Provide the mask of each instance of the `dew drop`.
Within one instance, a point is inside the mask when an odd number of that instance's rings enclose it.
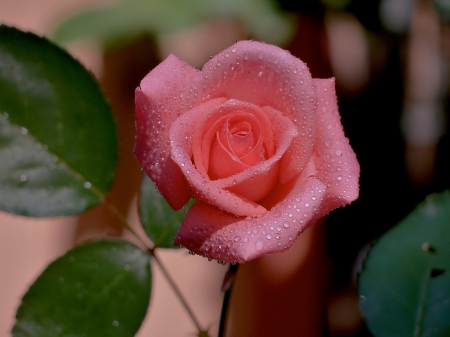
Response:
[[[341,175],[338,175],[337,178],[338,181],[341,181],[343,179]]]
[[[114,327],[118,327],[120,324],[118,320],[114,320],[112,323],[112,324]]]
[[[238,50],[237,49],[235,46],[232,50],[232,53],[234,53]]]
[[[22,135],[27,135],[28,134],[28,130],[26,128],[22,127],[20,132],[21,132]]]
[[[264,57],[264,51],[263,53],[262,51],[258,53],[258,58],[262,60]]]
[[[258,238],[255,243],[255,247],[257,251],[258,249],[259,251],[263,249],[264,247],[264,242],[262,238]]]
[[[20,181],[22,182],[26,182],[28,179],[29,178],[25,175],[20,175]]]
[[[131,266],[129,264],[125,264],[124,267],[124,268],[126,271],[130,270]]]
[[[271,234],[267,234],[266,238],[269,240],[271,240],[272,239],[272,235]]]
[[[86,182],[83,184],[84,188],[88,189],[92,187],[92,184],[90,182]]]
[[[283,226],[284,228],[288,228],[289,226],[289,222],[284,222]]]
[[[241,240],[240,236],[236,236],[234,239],[235,242],[237,242]]]

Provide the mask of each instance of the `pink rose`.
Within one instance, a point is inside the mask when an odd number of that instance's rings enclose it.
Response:
[[[136,90],[136,116],[137,134],[135,154],[145,170],[174,210],[178,210],[192,197],[197,201],[189,210],[174,242],[204,257],[231,262],[241,262],[288,249],[303,230],[316,220],[336,208],[350,203],[358,197],[359,164],[340,123],[333,79],[313,79],[306,65],[286,51],[272,45],[251,41],[241,41],[216,55],[205,64],[202,71],[196,70],[173,55],[169,57],[147,75]]]

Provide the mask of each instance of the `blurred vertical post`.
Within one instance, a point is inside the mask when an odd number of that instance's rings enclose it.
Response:
[[[405,152],[405,165],[411,182],[418,187],[426,187],[430,185],[434,174],[438,142],[443,132],[443,84],[445,79],[443,75],[443,59],[441,49],[441,29],[438,14],[429,0],[418,0],[413,8],[407,46],[406,86],[405,99],[402,120],[402,130],[406,145]]]

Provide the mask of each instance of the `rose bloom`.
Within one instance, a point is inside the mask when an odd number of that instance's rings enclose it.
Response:
[[[241,41],[212,57],[199,72],[172,54],[147,75],[136,90],[136,125],[137,131],[135,155],[160,192],[175,211],[180,209],[193,197],[196,202],[187,213],[175,240],[174,245],[182,245],[193,252],[209,258],[231,262],[243,262],[265,255],[286,250],[293,244],[297,236],[316,220],[336,208],[350,203],[358,197],[359,164],[341,125],[337,104],[334,79],[313,79],[306,65],[286,51],[272,45],[251,41]]]

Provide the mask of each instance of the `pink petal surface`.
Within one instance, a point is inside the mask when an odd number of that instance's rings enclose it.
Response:
[[[248,107],[248,103],[230,100],[220,104],[224,99],[217,98],[195,108],[184,114],[175,121],[170,129],[170,138],[173,150],[172,159],[177,163],[187,179],[196,198],[215,206],[221,210],[239,216],[257,216],[267,213],[265,208],[246,197],[247,190],[240,195],[229,192],[235,184],[238,189],[243,183],[253,199],[257,184],[266,183],[272,183],[277,174],[268,174],[271,169],[277,172],[277,162],[289,147],[297,133],[290,120],[271,109],[264,108],[262,114],[268,114],[272,120],[273,133],[276,137],[277,148],[275,154],[270,158],[242,172],[224,179],[211,180],[197,169],[191,159],[194,151],[198,146],[194,146],[194,140],[198,138],[194,135],[192,130],[202,133],[205,123],[205,119],[219,119],[231,111]],[[261,198],[259,189],[257,198]]]
[[[311,219],[315,218],[326,190],[325,185],[309,173],[314,171],[314,168],[304,170],[300,178],[293,180],[290,184],[289,192],[284,199],[263,216],[252,218],[237,217],[220,211],[215,208],[200,202],[192,206],[183,222],[174,243],[176,245],[182,245],[192,251],[205,257],[230,262],[245,262],[261,256],[286,250],[292,245],[297,237],[305,228],[311,224]]]
[[[263,106],[269,106],[281,112],[294,123],[301,136],[294,141],[287,154],[282,160],[280,178],[281,182],[287,182],[300,172],[309,160],[315,135],[316,107],[316,93],[312,78],[308,68],[303,62],[286,51],[272,45],[251,41],[241,41],[226,49],[215,56],[205,64],[202,70],[203,78],[203,86],[208,94],[212,97],[218,97],[223,96]]]
[[[337,100],[335,93],[335,79],[315,79],[314,81],[317,86],[318,100],[318,120],[316,138],[314,149],[314,160],[317,171],[317,178],[321,180],[327,187],[327,192],[324,200],[321,206],[322,214],[323,215],[338,207],[348,204],[355,200],[359,194],[359,182],[360,167],[355,154],[350,145],[348,140],[345,136],[338,109]]]
[[[184,176],[179,168],[173,162],[171,158],[171,150],[168,131],[174,120],[194,103],[194,94],[191,99],[186,99],[183,93],[189,81],[195,78],[201,78],[201,73],[195,70],[174,56],[169,56],[164,62],[159,65],[141,81],[140,87],[136,89],[135,101],[136,129],[136,142],[134,153],[148,175],[155,183],[158,189],[172,207],[177,210],[187,203],[190,196]]]

